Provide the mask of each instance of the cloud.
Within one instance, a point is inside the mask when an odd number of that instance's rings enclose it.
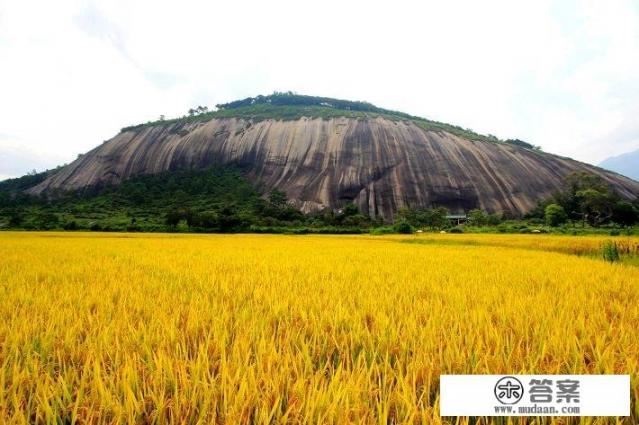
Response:
[[[545,150],[597,163],[604,157],[639,147],[636,119],[639,103],[639,7],[631,0],[594,1],[478,2],[397,1],[391,5],[380,1],[302,3],[289,0],[266,2],[239,0],[232,2],[184,1],[180,3],[114,0],[107,2],[62,0],[54,3],[10,0],[0,5],[0,91],[4,96],[0,106],[0,132],[18,136],[29,151],[71,159],[113,136],[121,127],[157,118],[161,114],[177,117],[198,103],[209,105],[278,90],[370,101],[378,105],[460,125],[504,138],[517,137],[542,146]]]
[[[91,2],[87,2],[78,13],[73,16],[73,21],[75,25],[89,36],[104,40],[112,45],[124,56],[129,58],[122,33],[118,26],[112,22],[100,12],[95,3]]]
[[[22,176],[28,172],[35,170],[38,172],[53,168],[64,163],[67,159],[63,155],[49,154],[43,154],[37,151],[31,150],[28,142],[17,137],[5,134],[0,134],[0,171],[0,180]]]

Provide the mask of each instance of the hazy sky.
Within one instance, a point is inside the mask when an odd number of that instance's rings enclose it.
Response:
[[[33,168],[40,170],[68,161],[116,134],[121,127],[157,118],[183,115],[191,106],[214,104],[277,90],[369,101],[377,105],[455,124],[503,138],[521,138],[546,150],[596,164],[606,157],[639,148],[639,4],[638,0],[578,1],[367,1],[137,1],[133,0],[67,1],[0,0],[0,177],[20,175]]]

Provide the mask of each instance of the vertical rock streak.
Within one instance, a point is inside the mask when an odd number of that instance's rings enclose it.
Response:
[[[305,118],[293,121],[266,120],[255,122],[234,118],[226,118],[197,123],[159,125],[121,133],[60,170],[30,191],[36,194],[118,184],[129,177],[183,168],[200,168],[218,164],[235,164],[246,170],[247,176],[266,191],[276,188],[284,190],[292,201],[305,212],[329,208],[338,208],[349,202],[356,202],[361,210],[371,215],[390,219],[399,206],[421,207],[444,206],[454,213],[478,207],[488,211],[510,211],[519,215],[532,208],[538,200],[549,196],[560,187],[564,176],[572,171],[588,171],[602,176],[622,197],[633,198],[639,195],[639,183],[619,175],[572,160],[508,145],[479,141],[470,141],[442,131],[427,131],[409,121],[394,121],[382,118],[358,119],[334,118],[329,120]]]

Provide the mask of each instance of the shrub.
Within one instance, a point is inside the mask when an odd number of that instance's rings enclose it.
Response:
[[[488,218],[486,214],[481,210],[477,209],[474,209],[468,212],[468,222],[474,226],[481,226],[487,224]]]
[[[613,262],[617,262],[620,258],[618,249],[616,243],[610,241],[606,241],[602,248],[602,254],[605,261]]]
[[[175,210],[173,210],[166,213],[165,218],[165,222],[168,226],[172,227],[176,227],[183,218],[184,218],[185,214],[182,212]]]
[[[405,220],[401,220],[396,223],[393,225],[395,232],[403,234],[412,234],[414,231],[413,227]]]
[[[370,233],[373,235],[379,235],[390,234],[394,231],[393,227],[387,226],[381,226],[379,227],[371,228]]]
[[[545,209],[545,221],[548,226],[556,227],[566,222],[567,218],[567,214],[562,206],[553,203],[548,205]]]
[[[510,227],[507,225],[503,223],[497,226],[497,231],[500,233],[506,233],[510,232]]]
[[[613,215],[612,219],[617,223],[622,225],[627,226],[631,225],[639,221],[639,210],[631,203],[627,201],[621,200],[616,202],[613,208]]]
[[[77,230],[78,228],[77,222],[74,220],[68,222],[63,226],[64,230],[68,230],[70,231]]]
[[[461,227],[457,226],[452,228],[447,232],[452,233],[459,234],[464,233],[463,229]]]
[[[50,230],[59,227],[59,219],[57,215],[51,212],[39,211],[35,216],[33,222],[35,228],[41,230]]]
[[[500,224],[502,219],[500,215],[496,214],[488,214],[486,218],[486,224],[493,226],[495,226]]]

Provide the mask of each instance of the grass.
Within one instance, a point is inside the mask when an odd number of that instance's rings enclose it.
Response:
[[[440,418],[438,411],[440,373],[631,373],[633,410],[630,418],[584,419],[589,424],[637,423],[639,419],[639,339],[639,269],[564,252],[579,252],[603,242],[603,238],[519,235],[350,236],[199,235],[2,232],[0,236],[0,422],[85,423],[181,422],[186,423],[493,423],[490,419]],[[574,421],[548,418],[533,423],[578,423]],[[461,244],[437,243],[455,238],[469,242]],[[401,243],[423,238],[434,243]],[[522,423],[519,419],[495,423]]]

